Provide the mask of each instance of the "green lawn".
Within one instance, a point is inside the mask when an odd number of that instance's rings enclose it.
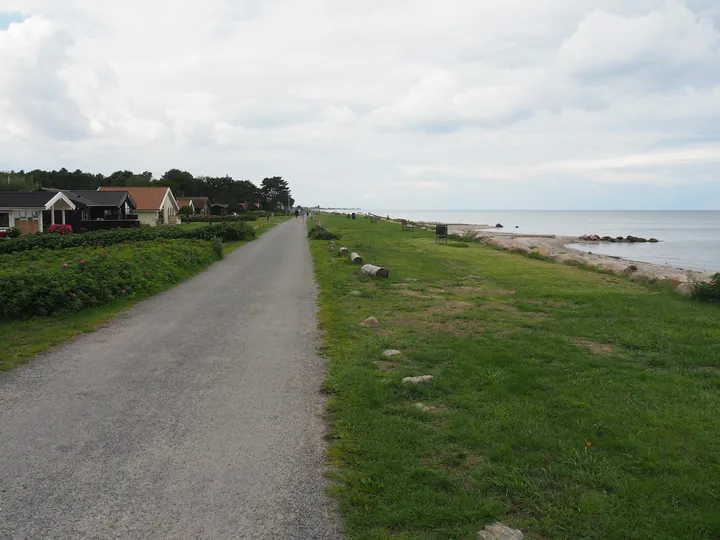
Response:
[[[389,281],[363,277],[346,259],[328,252],[326,241],[311,241],[320,291],[320,318],[331,369],[326,382],[332,426],[331,464],[335,465],[336,494],[350,538],[472,539],[485,524],[499,520],[523,530],[529,539],[551,538],[590,539],[720,539],[720,308],[602,274],[531,259],[478,245],[435,245],[432,232],[401,232],[399,225],[323,215],[323,225],[343,237],[336,244],[358,252],[369,262],[391,268]],[[434,384],[420,388],[403,386],[402,377],[433,374]],[[380,319],[377,329],[360,325],[368,315]],[[385,349],[400,349],[402,357],[383,358]]]
[[[147,297],[134,297],[136,298],[119,300],[107,306],[51,317],[38,317],[28,321],[0,322],[0,372],[9,370],[21,364],[29,361],[38,354],[75,337],[80,334],[93,331],[119,313],[126,310]],[[225,256],[244,244],[248,241],[226,242],[223,247]],[[270,225],[264,224],[255,230],[258,237],[284,220],[276,218]],[[185,228],[208,225],[208,223],[194,223],[179,225]],[[251,221],[250,226],[255,225]]]

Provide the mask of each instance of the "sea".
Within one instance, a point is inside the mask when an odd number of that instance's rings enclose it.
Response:
[[[451,224],[494,225],[500,222],[504,227],[503,232],[513,232],[531,234],[552,234],[560,236],[579,236],[587,234],[616,237],[630,235],[661,240],[656,244],[650,243],[622,244],[614,243],[573,244],[568,247],[605,255],[616,256],[632,260],[712,272],[720,272],[720,211],[548,211],[488,210],[466,211],[365,209],[360,211],[416,221],[431,221]]]

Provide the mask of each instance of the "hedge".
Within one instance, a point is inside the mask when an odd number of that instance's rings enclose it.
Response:
[[[37,248],[58,250],[86,246],[108,246],[122,243],[146,241],[161,239],[191,239],[210,240],[214,238],[218,238],[224,241],[234,241],[251,239],[256,236],[254,229],[246,224],[247,223],[221,223],[190,230],[172,226],[162,227],[144,227],[128,229],[117,229],[89,232],[81,234],[69,234],[65,236],[57,234],[44,234],[28,235],[0,241],[0,254],[25,251]]]
[[[182,221],[187,223],[202,222],[214,223],[229,222],[243,222],[256,221],[259,217],[255,215],[241,215],[235,216],[229,215],[231,216],[182,216]]]
[[[103,248],[83,247],[55,250],[37,250],[0,257],[0,320],[19,319],[47,315],[105,305],[116,299],[158,292],[196,273],[221,257],[209,242],[196,240],[166,240],[117,245]]]

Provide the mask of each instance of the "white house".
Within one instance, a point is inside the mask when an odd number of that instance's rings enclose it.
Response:
[[[98,188],[98,191],[128,191],[137,205],[136,210],[138,216],[141,224],[155,226],[164,224],[173,225],[180,223],[179,214],[179,204],[169,188],[165,187],[146,187],[124,186],[108,186]]]
[[[28,192],[0,192],[0,231],[13,227],[18,229],[24,235],[43,231],[45,227],[55,224],[64,224],[66,220],[66,211],[75,210],[76,206],[66,195],[61,192],[42,191]]]

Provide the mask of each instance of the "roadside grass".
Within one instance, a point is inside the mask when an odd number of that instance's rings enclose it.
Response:
[[[321,215],[326,229],[342,235],[333,254],[324,241],[310,241],[320,290],[320,320],[331,371],[326,381],[332,429],[329,456],[337,483],[333,488],[350,538],[472,539],[484,525],[498,520],[523,530],[529,539],[558,538],[620,539],[671,538],[711,539],[720,535],[720,309],[615,277],[502,252],[480,244],[458,247],[435,244],[432,232],[401,232],[399,224]],[[341,245],[360,253],[365,261],[390,268],[390,280],[367,278],[338,253]],[[404,387],[402,377],[433,374],[435,383],[424,387]],[[359,325],[369,315],[379,318],[379,328]],[[401,357],[382,357],[385,349],[400,349]]]
[[[152,295],[140,295],[133,298],[117,300],[108,305],[53,317],[39,317],[26,321],[0,322],[0,372],[9,371],[17,366],[30,361],[37,355],[53,347],[68,341],[83,333],[93,332],[118,314],[129,309]],[[223,254],[228,255],[249,241],[238,241],[223,243]],[[258,237],[282,221],[277,219],[268,226],[260,227],[255,231]],[[208,223],[192,223],[179,225],[206,225]]]

